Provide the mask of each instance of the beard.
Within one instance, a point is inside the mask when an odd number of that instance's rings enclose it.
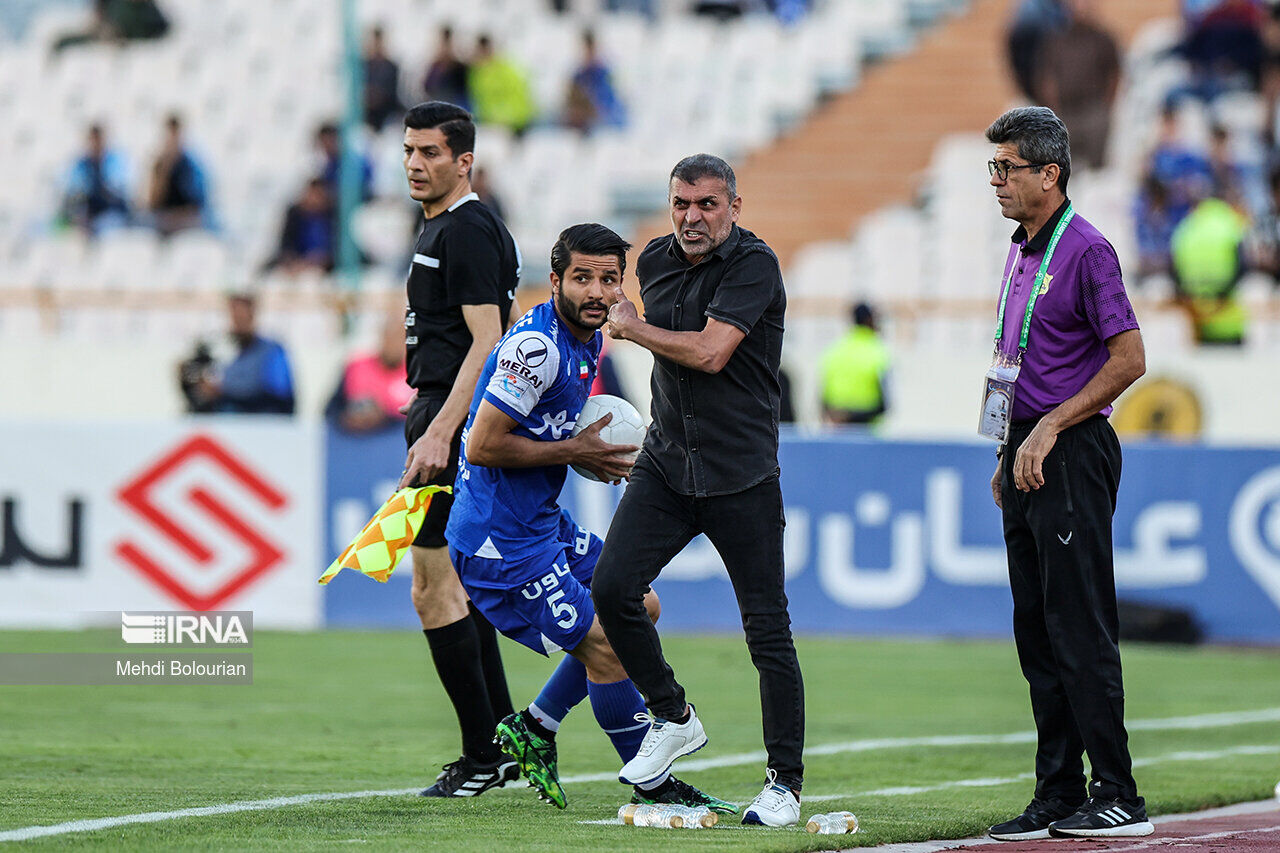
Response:
[[[557,297],[556,303],[560,313],[566,320],[583,329],[594,330],[602,328],[607,321],[608,311],[607,306],[602,302],[591,301],[580,305],[576,305],[567,299],[562,291]],[[599,321],[588,320],[582,316],[582,311],[589,308],[598,308],[604,311]]]

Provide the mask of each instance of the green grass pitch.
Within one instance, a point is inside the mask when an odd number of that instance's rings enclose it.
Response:
[[[583,823],[611,818],[630,792],[614,781],[568,783],[569,809],[557,812],[521,785],[470,800],[430,801],[413,795],[367,797],[130,825],[39,839],[32,846],[128,849],[251,849],[631,850],[710,849],[799,851],[973,835],[1021,810],[1031,795],[1032,743],[1022,742],[842,749],[838,745],[871,739],[1026,733],[1032,728],[1026,692],[1010,642],[901,641],[800,636],[798,646],[806,680],[808,719],[804,815],[847,808],[859,816],[862,830],[855,836],[815,836],[798,829],[741,828],[732,819],[711,830],[672,831]],[[399,789],[427,785],[460,748],[452,711],[435,678],[422,636],[409,632],[260,633],[254,637],[255,684],[250,687],[0,687],[0,832],[32,826],[314,793]],[[1280,650],[1218,648],[1176,649],[1127,644],[1124,651],[1128,717],[1138,782],[1154,814],[1269,797],[1280,774],[1280,721],[1272,720],[1194,728],[1139,724],[1171,718],[1280,708]],[[683,763],[721,760],[721,766],[676,772],[688,781],[729,800],[747,802],[763,784],[763,763],[733,757],[761,750],[757,680],[740,637],[665,636],[668,656],[707,726],[709,746]],[[558,740],[564,777],[614,773],[620,764],[585,703],[570,715]],[[0,631],[0,651],[73,651],[114,648],[108,633]],[[505,642],[505,662],[517,706],[529,702],[554,663]]]

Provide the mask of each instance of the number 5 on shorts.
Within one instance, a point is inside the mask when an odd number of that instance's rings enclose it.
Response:
[[[552,612],[553,616],[557,617],[557,624],[564,629],[570,629],[576,624],[578,617],[576,609],[570,603],[561,601],[565,595],[564,589],[559,589],[547,597],[546,601]]]

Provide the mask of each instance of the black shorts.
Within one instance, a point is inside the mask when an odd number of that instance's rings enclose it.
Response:
[[[452,493],[437,493],[433,497],[420,530],[413,544],[421,547],[436,548],[446,547],[447,543],[444,534],[453,500]],[[432,420],[436,417],[445,402],[445,398],[430,398],[419,396],[414,399],[408,412],[405,424],[406,446],[410,446],[424,434]],[[450,465],[425,484],[419,479],[409,485],[453,485],[457,474],[461,448],[461,429],[453,437],[450,449]]]

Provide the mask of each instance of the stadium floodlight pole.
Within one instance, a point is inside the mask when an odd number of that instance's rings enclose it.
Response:
[[[345,108],[341,128],[341,153],[339,175],[338,221],[339,237],[337,268],[341,287],[354,292],[360,285],[360,257],[353,231],[354,214],[362,202],[363,170],[359,152],[360,130],[363,118],[363,68],[357,19],[357,0],[339,0],[341,11],[344,77],[346,81]]]

